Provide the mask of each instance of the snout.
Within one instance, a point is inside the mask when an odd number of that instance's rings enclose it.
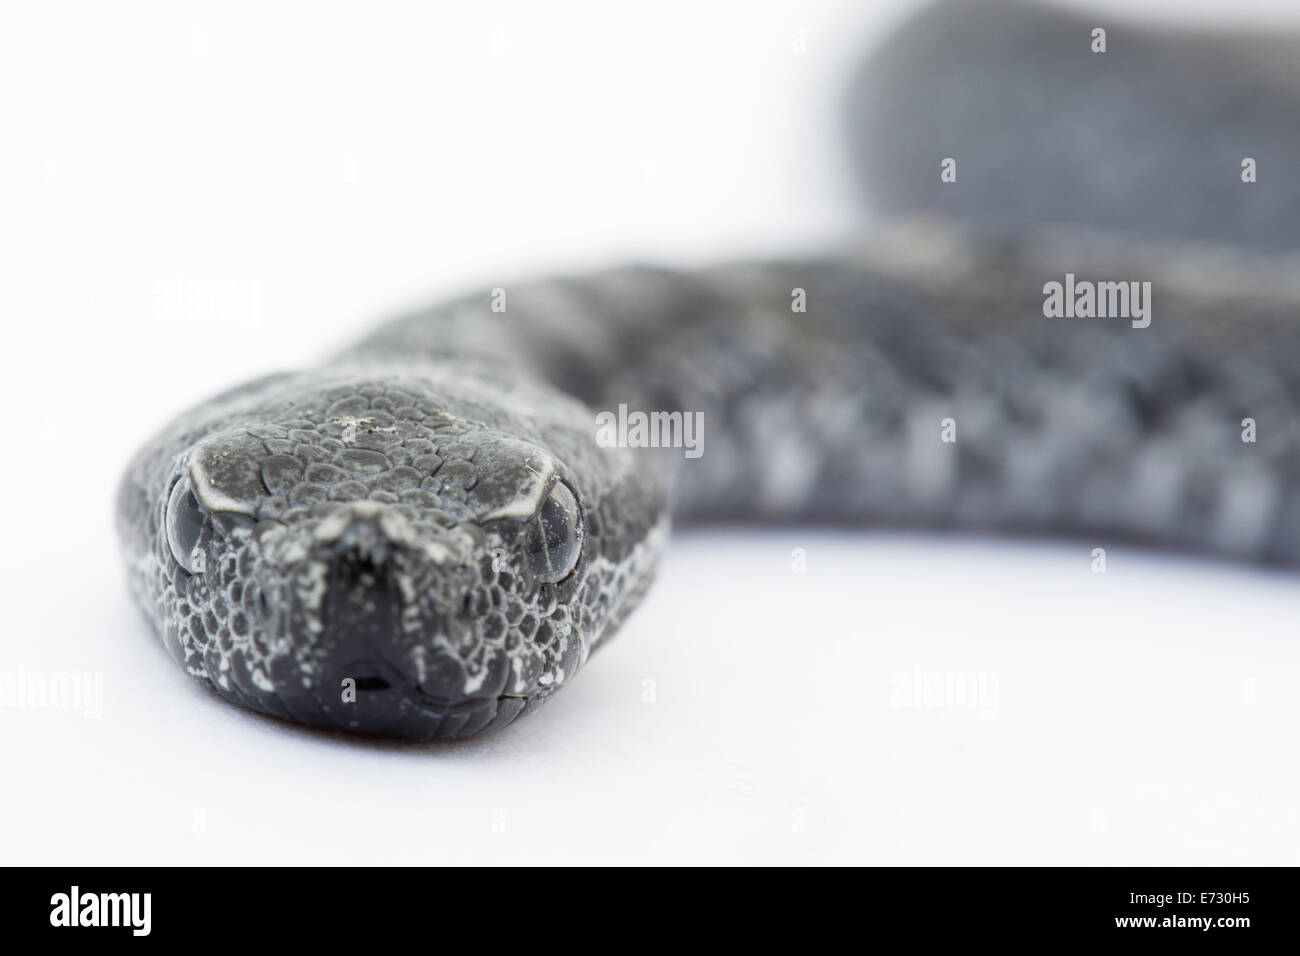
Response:
[[[478,562],[464,541],[430,540],[383,508],[356,507],[322,521],[307,555],[287,570],[284,606],[272,607],[302,679],[286,681],[279,692],[284,708],[297,718],[314,724],[360,732],[419,738],[462,736],[514,719],[526,701],[503,694],[510,668],[504,650],[485,648],[477,636],[481,626],[469,613]]]

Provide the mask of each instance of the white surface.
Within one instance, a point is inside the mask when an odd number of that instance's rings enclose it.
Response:
[[[456,290],[636,255],[675,261],[831,244],[855,226],[834,123],[838,90],[861,47],[908,4],[754,3],[621,5],[415,6],[6,4],[0,11],[0,271],[6,339],[0,358],[6,415],[1,674],[102,673],[102,713],[0,706],[0,861],[36,863],[694,861],[1300,863],[1300,783],[1291,754],[1300,715],[1299,579],[1110,549],[1107,574],[1090,573],[1091,542],[1047,545],[786,530],[685,536],[673,544],[659,585],[625,631],[548,708],[497,736],[453,746],[393,746],[310,733],[227,706],[178,671],[128,602],[111,532],[111,493],[127,454],[175,410],[251,374],[313,360],[384,314]],[[983,675],[983,700],[906,701],[919,676]],[[1237,3],[1233,19],[1267,19],[1273,5]],[[792,549],[806,550],[807,572],[791,571]]]

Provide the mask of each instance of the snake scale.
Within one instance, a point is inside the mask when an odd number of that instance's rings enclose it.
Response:
[[[132,591],[176,661],[231,702],[306,724],[407,738],[464,737],[506,725],[551,697],[612,636],[648,589],[673,521],[785,521],[968,528],[1121,538],[1259,562],[1300,562],[1299,308],[1299,80],[1293,39],[1212,37],[1111,24],[1105,52],[1090,49],[1093,21],[1045,7],[1001,1],[941,3],[916,15],[869,60],[853,84],[848,123],[862,186],[883,222],[865,240],[829,255],[679,271],[638,265],[481,291],[387,323],[317,367],[263,377],[184,412],[136,454],[120,486],[117,522]],[[597,440],[599,411],[679,411],[701,422],[699,457],[675,448],[629,448]],[[1146,325],[1120,317],[1049,317],[1044,304],[1048,282],[1148,282]],[[1242,181],[1242,157],[1258,162],[1259,180]]]

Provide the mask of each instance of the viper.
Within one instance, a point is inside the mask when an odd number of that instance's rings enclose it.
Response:
[[[724,520],[898,525],[1121,537],[1260,563],[1300,560],[1297,348],[1300,124],[1294,40],[1213,37],[1111,24],[1106,52],[1095,50],[1094,21],[1032,4],[944,2],[915,16],[855,76],[847,112],[853,158],[875,219],[862,242],[824,254],[678,270],[639,265],[517,284],[472,294],[383,323],[321,364],[241,384],[182,413],[136,454],[119,488],[117,526],[133,594],[178,664],[232,702],[305,724],[405,738],[462,737],[502,727],[551,698],[616,631],[649,588],[672,523]],[[1045,284],[1066,274],[1087,282],[1148,281],[1151,324],[1044,317]],[[686,415],[704,424],[699,456],[597,440],[602,422],[621,409]],[[1243,156],[1258,164],[1258,182],[1239,178]]]

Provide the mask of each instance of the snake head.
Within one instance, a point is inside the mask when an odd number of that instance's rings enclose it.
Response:
[[[466,735],[507,722],[561,685],[581,666],[614,609],[616,563],[602,556],[599,512],[588,507],[594,464],[556,453],[567,446],[582,460],[591,442],[586,420],[522,435],[499,425],[519,411],[429,392],[414,382],[365,380],[294,388],[291,404],[273,396],[214,428],[176,454],[157,497],[156,540],[161,625],[169,651],[223,694],[259,710],[322,726],[415,737]]]

